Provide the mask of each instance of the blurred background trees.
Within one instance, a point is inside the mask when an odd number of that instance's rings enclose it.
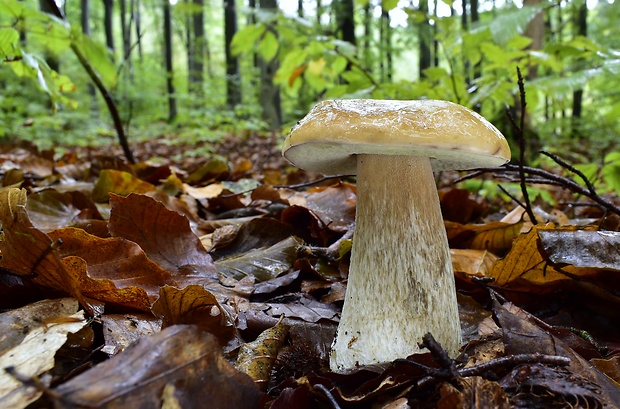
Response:
[[[523,0],[279,0],[111,0],[56,3],[67,19],[56,18],[48,0],[0,0],[0,134],[4,138],[30,138],[50,145],[74,136],[70,143],[113,142],[114,132],[101,92],[95,92],[93,82],[73,51],[80,49],[117,105],[121,120],[131,138],[150,138],[169,132],[190,140],[216,137],[218,133],[248,130],[286,130],[318,100],[332,98],[446,99],[471,107],[496,123],[506,134],[512,131],[504,109],[517,103],[516,66],[526,75],[528,135],[535,146],[583,139],[596,146],[608,148],[620,134],[620,8],[615,0]]]

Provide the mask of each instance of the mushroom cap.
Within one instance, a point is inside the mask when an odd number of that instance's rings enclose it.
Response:
[[[434,170],[467,169],[498,166],[510,161],[510,148],[504,136],[490,123],[480,115],[465,107],[448,101],[428,100],[401,101],[395,100],[353,99],[349,100],[330,100],[319,102],[291,131],[284,143],[282,150],[284,157],[299,168],[326,174],[356,174],[356,154],[400,155],[429,156]]]

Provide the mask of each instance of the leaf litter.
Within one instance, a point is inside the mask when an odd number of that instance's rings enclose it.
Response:
[[[619,253],[617,224],[595,207],[555,208],[537,202],[535,226],[520,208],[500,198],[482,198],[444,183],[440,195],[455,273],[464,342],[461,355],[452,361],[429,333],[421,342],[430,352],[345,373],[329,372],[327,361],[344,296],[355,213],[355,185],[349,180],[327,180],[286,166],[270,139],[241,146],[240,141],[230,137],[219,146],[230,161],[206,158],[154,164],[145,159],[162,145],[144,144],[137,154],[144,160],[133,166],[108,155],[91,154],[88,161],[75,152],[58,157],[27,145],[2,147],[0,162],[5,163],[0,201],[0,219],[3,229],[0,245],[0,300],[4,313],[0,315],[2,376],[0,402],[10,402],[10,407],[26,407],[36,400],[39,407],[192,407],[253,408],[357,408],[462,407],[525,408],[568,407],[620,407]],[[34,351],[35,343],[46,348],[35,371],[24,366],[15,351]],[[318,187],[303,183],[320,179]]]

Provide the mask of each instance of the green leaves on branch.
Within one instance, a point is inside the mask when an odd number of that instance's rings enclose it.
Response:
[[[63,104],[75,109],[77,103],[66,96],[68,92],[75,91],[76,87],[68,77],[60,74],[49,67],[45,59],[30,50],[41,49],[52,55],[57,55],[70,50],[72,46],[77,46],[97,70],[98,74],[106,86],[114,87],[117,78],[116,69],[105,46],[84,35],[78,30],[73,28],[67,23],[53,16],[32,8],[28,4],[14,0],[0,0],[0,20],[5,21],[9,18],[11,27],[0,28],[0,63],[9,65],[15,74],[21,77],[29,78],[37,82],[41,90],[49,95],[54,105]],[[20,43],[19,36],[19,30],[25,31],[28,41],[28,49],[24,49]]]

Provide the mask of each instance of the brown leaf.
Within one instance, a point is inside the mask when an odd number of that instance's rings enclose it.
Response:
[[[312,211],[327,228],[333,231],[343,233],[353,228],[355,222],[356,190],[355,185],[343,182],[333,186],[314,188],[307,191],[305,194],[307,201],[307,208]]]
[[[187,218],[166,208],[163,204],[145,195],[131,194],[127,198],[115,195],[110,197],[111,209],[109,228],[111,234],[116,237],[122,237],[138,244],[152,261],[156,263],[162,268],[172,273],[173,277],[190,275],[200,277],[206,280],[216,280],[219,276],[211,257],[201,243],[198,237],[192,232]]]
[[[252,342],[241,345],[235,367],[242,372],[250,376],[259,386],[261,390],[265,390],[271,375],[271,371],[277,357],[278,351],[282,346],[287,337],[289,329],[288,325],[283,324],[281,320],[275,326],[264,331]]]
[[[79,281],[76,277],[72,275],[60,258],[56,250],[57,244],[47,235],[33,226],[29,219],[26,209],[26,190],[10,188],[0,191],[0,218],[3,228],[3,238],[0,242],[0,251],[2,255],[0,266],[20,276],[31,279],[35,284],[68,293],[78,300],[91,313],[95,312],[82,294]]]
[[[454,272],[458,274],[463,274],[469,276],[475,276],[484,277],[489,275],[492,270],[494,265],[498,260],[497,256],[485,250],[471,250],[451,249],[450,251]]]
[[[152,312],[163,319],[163,328],[181,324],[193,324],[210,333],[215,334],[223,345],[235,336],[235,324],[236,315],[233,309],[217,300],[215,295],[199,285],[191,285],[181,290],[174,287],[164,286],[160,291],[160,296],[151,308]]]
[[[462,225],[451,222],[445,222],[449,242],[451,248],[487,250],[494,254],[501,255],[511,248],[514,238],[518,236],[521,230],[522,223],[510,224],[499,222],[494,222],[481,225],[472,225],[474,224]]]
[[[155,186],[142,180],[127,172],[109,169],[103,169],[100,173],[92,194],[93,200],[98,203],[107,202],[111,193],[123,196],[129,195],[131,193],[144,193],[156,190]]]
[[[159,289],[165,285],[174,285],[175,283],[168,271],[161,269],[158,265],[151,261],[137,244],[122,238],[101,238],[91,235],[80,229],[74,228],[66,228],[50,232],[49,236],[54,240],[61,240],[62,244],[58,249],[58,253],[61,257],[76,256],[84,260],[88,266],[88,275],[94,279],[109,279],[119,288],[134,286],[144,289],[153,301],[159,294]]]
[[[519,316],[513,313],[505,307],[511,304],[500,305],[496,300],[493,304],[493,310],[502,328],[506,354],[530,354],[537,353],[567,357],[571,360],[568,373],[577,374],[588,381],[587,389],[599,396],[601,401],[610,404],[620,402],[620,389],[616,388],[608,378],[597,370],[587,361],[568,347],[559,339],[535,325],[536,319],[526,312],[514,306],[511,309],[519,311]],[[571,387],[576,396],[583,391],[577,379],[571,381],[571,377],[565,377],[562,372],[556,372],[559,384],[552,385],[548,383],[541,385],[555,393],[571,394]],[[540,376],[529,375],[525,374],[524,379],[531,377],[532,381],[527,383],[526,387],[534,386],[538,383],[549,382],[553,381],[552,375]],[[514,376],[523,377],[516,372]],[[512,382],[512,378],[508,378],[507,382]],[[555,388],[560,387],[560,392]]]
[[[475,200],[473,195],[468,190],[453,188],[446,190],[440,190],[439,192],[441,209],[444,220],[460,223],[466,223],[479,217],[484,212],[484,207],[479,201]]]
[[[187,183],[199,185],[207,184],[216,180],[222,180],[228,176],[230,172],[229,168],[222,160],[216,159],[211,159],[209,162],[193,172],[186,178]]]
[[[248,376],[237,371],[222,357],[217,339],[210,334],[202,332],[194,326],[179,325],[167,328],[152,336],[143,338],[116,356],[73,378],[55,389],[61,398],[56,403],[56,408],[70,408],[81,406],[114,408],[147,407],[152,408],[161,407],[164,388],[168,385],[173,388],[172,396],[167,395],[166,399],[174,398],[179,407],[188,408],[212,407],[217,408],[259,408],[263,406],[265,396]]]
[[[151,335],[161,330],[161,320],[154,317],[150,314],[105,314],[100,317],[103,327],[104,345],[101,351],[111,356],[116,355],[141,337]]]
[[[27,208],[29,216],[34,226],[43,231],[48,231],[72,225],[81,213],[80,209],[74,206],[72,202],[72,195],[59,192],[53,189],[46,189],[29,195],[27,202]]]
[[[542,230],[538,234],[540,238],[542,246],[548,255],[551,262],[561,265],[571,265],[581,268],[589,268],[606,269],[620,271],[620,232],[584,230],[576,230],[573,228],[562,228],[557,230],[546,231]]]
[[[229,256],[219,260],[215,264],[222,275],[240,280],[247,276],[253,276],[259,282],[267,281],[287,272],[292,266],[297,256],[299,249],[302,244],[300,240],[294,237],[290,237],[269,247],[265,248],[249,250],[248,252]]]

